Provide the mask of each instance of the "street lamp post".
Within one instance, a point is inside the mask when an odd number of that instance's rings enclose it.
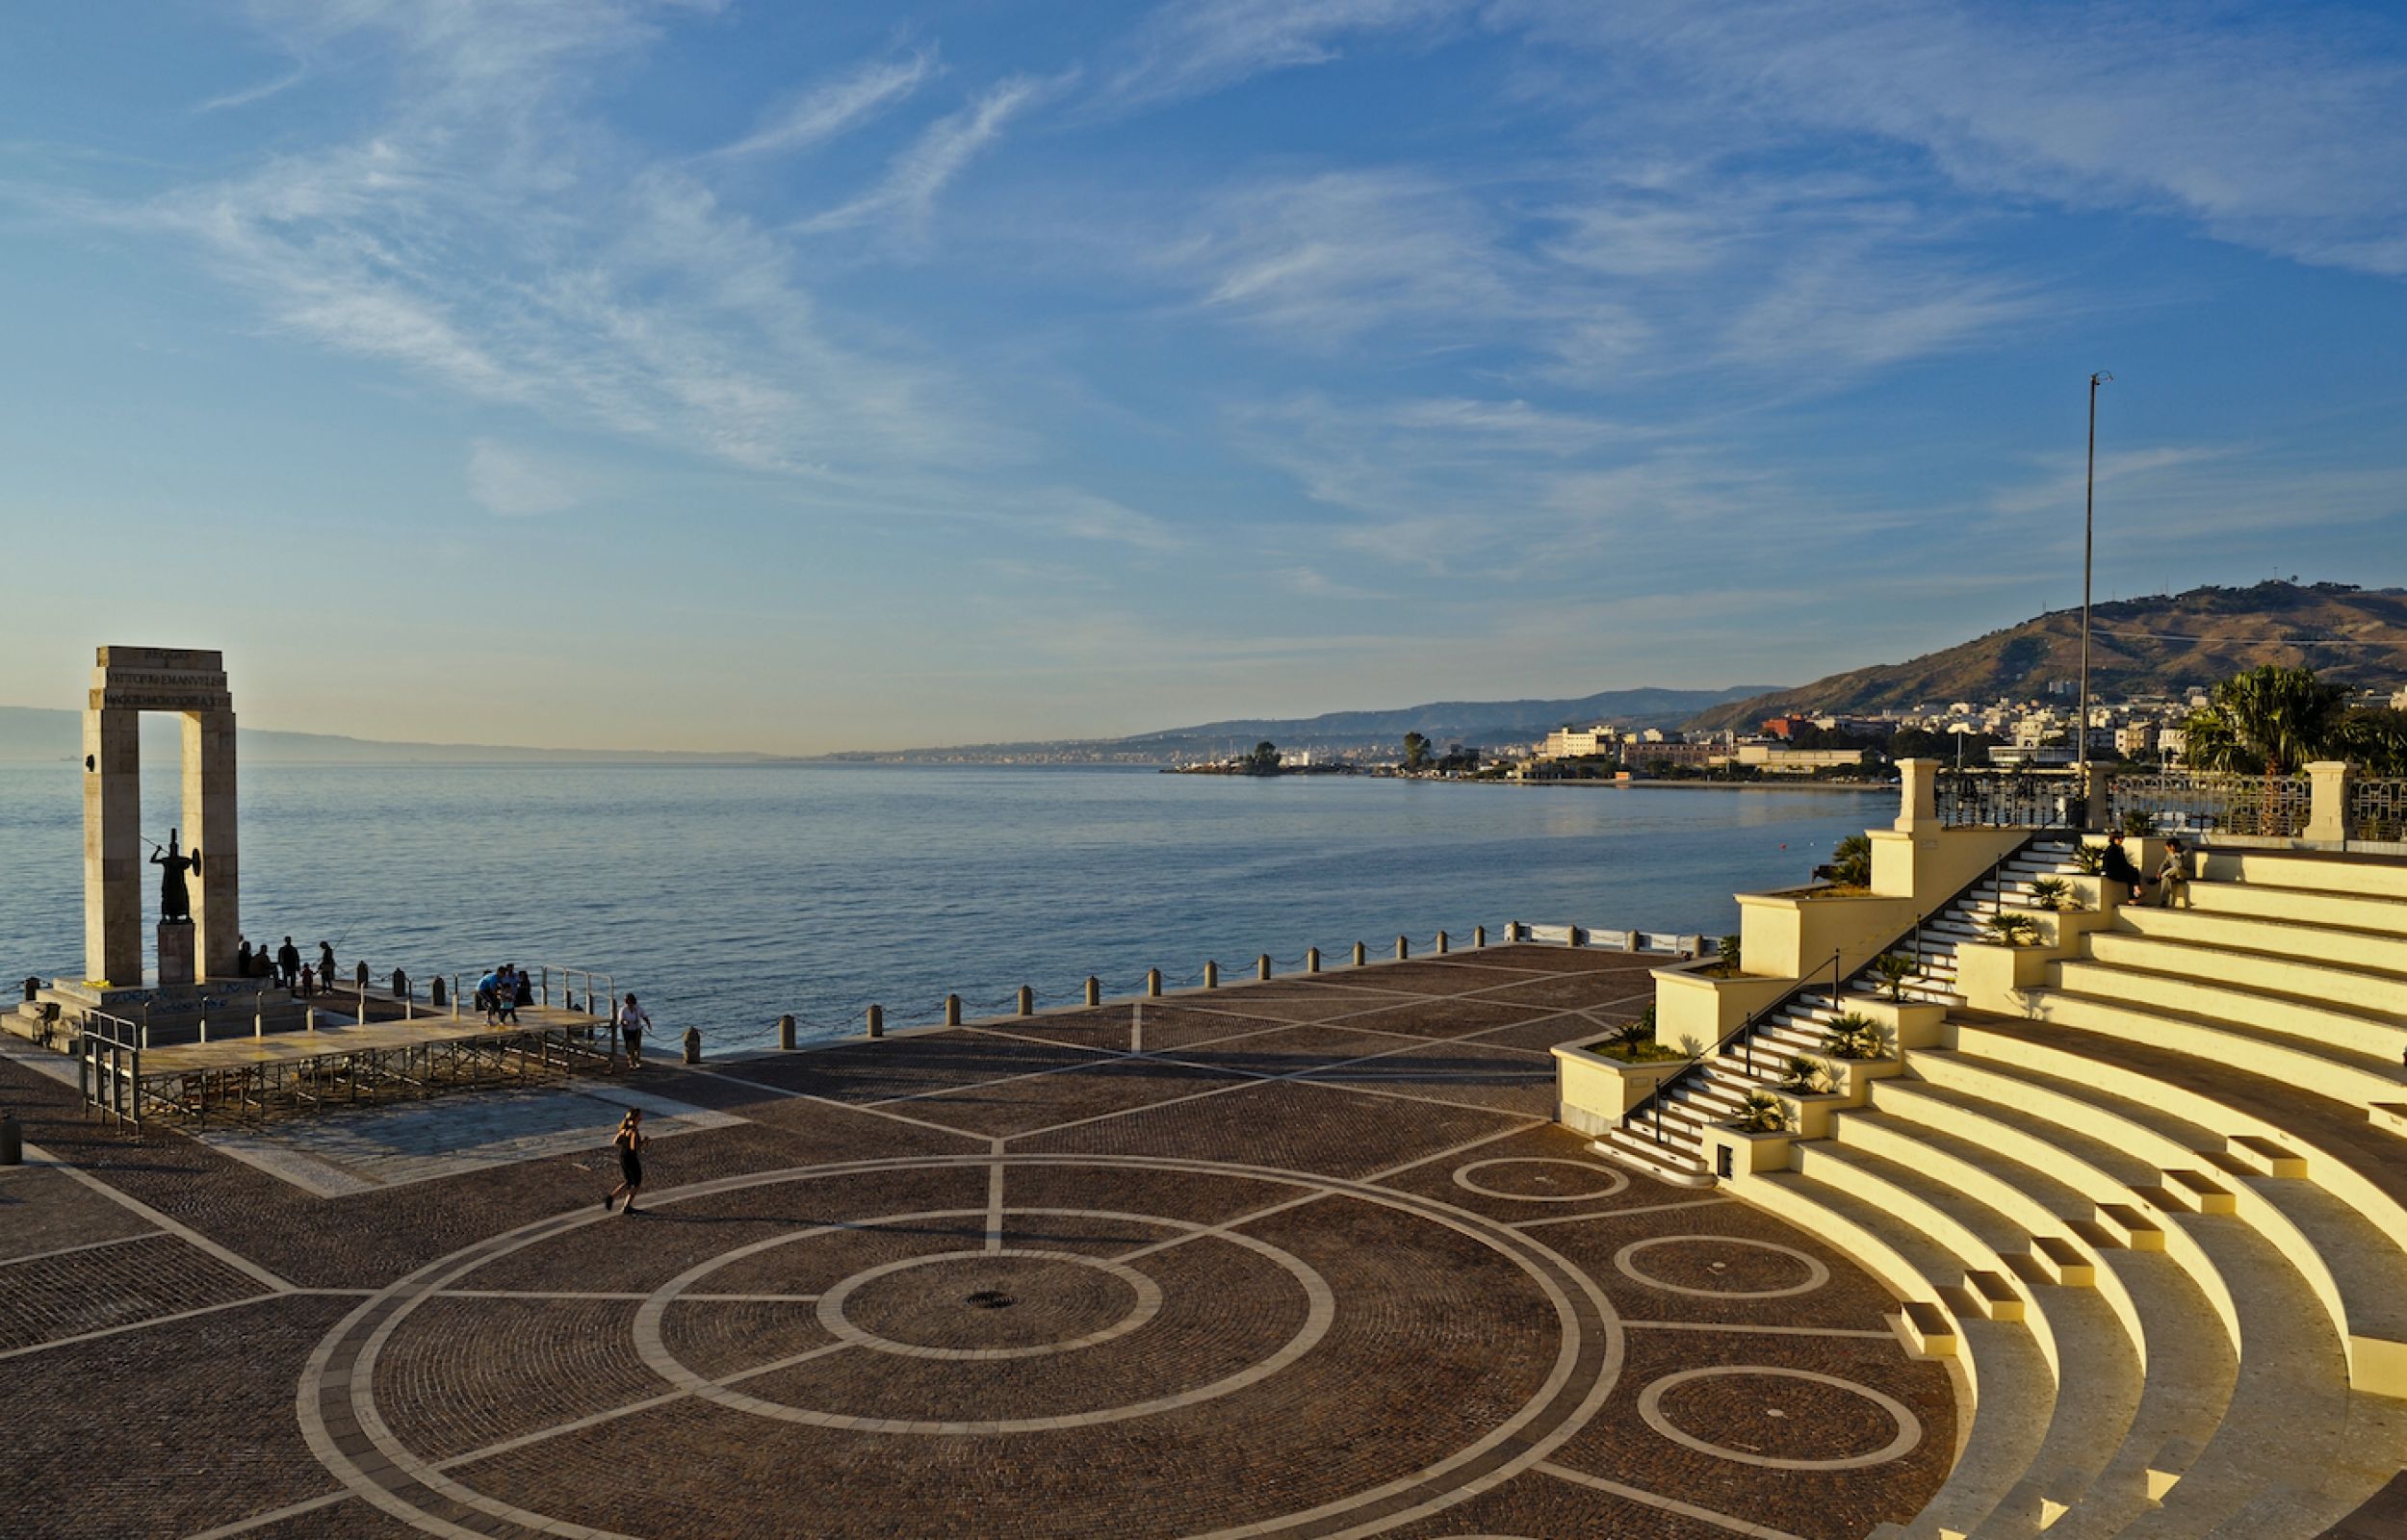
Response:
[[[2099,384],[2112,381],[2111,373],[2098,371],[2089,376],[2087,464],[2085,478],[2083,576],[2081,638],[2079,716],[2076,729],[2078,749],[2077,759],[2082,795],[2087,795],[2089,761],[2090,693],[2089,686],[2092,575],[2094,541],[2094,480],[2097,401]]]

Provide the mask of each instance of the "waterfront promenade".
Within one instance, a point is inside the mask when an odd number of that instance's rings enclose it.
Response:
[[[80,1117],[72,1091],[15,1057],[0,1063],[0,1101],[24,1116],[33,1163],[0,1173],[0,1505],[13,1536],[764,1535],[1766,1537],[1846,1540],[1919,1508],[1955,1453],[1954,1394],[1941,1366],[1909,1359],[1887,1324],[1891,1297],[1841,1255],[1741,1204],[1610,1168],[1554,1122],[1552,1044],[1592,1038],[1647,1004],[1654,958],[1514,945],[1144,1002],[1140,1053],[1129,1002],[597,1082],[469,1095],[250,1130],[131,1139]],[[655,1124],[644,1213],[605,1216],[608,1129],[628,1099]]]

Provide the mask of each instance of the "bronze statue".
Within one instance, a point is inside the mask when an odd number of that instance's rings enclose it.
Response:
[[[162,920],[190,920],[192,916],[186,875],[187,870],[198,874],[201,863],[201,851],[195,846],[188,856],[178,854],[177,843],[178,832],[171,828],[170,838],[163,853],[156,846],[148,861],[162,867],[160,913]]]

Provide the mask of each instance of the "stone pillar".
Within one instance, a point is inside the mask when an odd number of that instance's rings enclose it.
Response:
[[[1084,984],[1084,1004],[1090,1008],[1099,1006],[1100,999],[1100,980],[1095,976],[1088,976]]]
[[[1936,781],[1942,762],[1932,758],[1909,758],[1896,762],[1901,776],[1901,810],[1893,826],[1897,831],[1909,834],[1936,826],[1939,819],[1935,802]]]
[[[194,926],[186,920],[161,920],[156,928],[157,983],[163,988],[193,984],[195,980]]]
[[[1367,949],[1365,943],[1359,941],[1353,943],[1352,960],[1352,964],[1358,967],[1365,965],[1367,958]]]
[[[1018,989],[1017,1008],[1017,1014],[1022,1018],[1034,1015],[1034,992],[1031,987],[1023,985]]]
[[[1443,956],[1449,953],[1449,938],[1447,933],[1441,930],[1436,935],[1435,941],[1435,955]]]
[[[781,1050],[793,1050],[796,1044],[796,1019],[789,1014],[780,1016],[776,1024],[778,1045]]]
[[[1258,980],[1269,981],[1273,975],[1273,962],[1269,954],[1261,954],[1257,958],[1256,967]]]
[[[866,1035],[870,1038],[881,1038],[884,1034],[884,1025],[882,1005],[872,1004],[867,1007],[866,1019]]]
[[[2313,761],[2304,767],[2310,781],[2311,803],[2309,816],[2302,837],[2311,841],[2338,844],[2345,841],[2350,835],[2347,819],[2348,783],[2351,778],[2350,766],[2343,761]]]
[[[1217,962],[1207,961],[1204,965],[1203,987],[1207,989],[1216,989],[1219,986],[1219,973]]]
[[[1483,924],[1475,926],[1473,937],[1473,945],[1475,949],[1484,949],[1488,944],[1487,927]]]
[[[1146,978],[1146,994],[1150,997],[1159,998],[1163,994],[1162,976],[1159,968],[1149,968]]]
[[[1321,956],[1317,947],[1307,948],[1305,958],[1305,971],[1309,974],[1318,974],[1321,970]]]
[[[85,716],[84,841],[87,978],[134,988],[143,984],[141,886],[147,874],[140,835],[140,783],[139,712],[132,709],[99,706],[96,703]]]
[[[240,935],[238,901],[240,860],[237,823],[236,737],[235,716],[231,709],[186,713],[183,718],[182,786],[184,844],[201,851],[202,869],[189,880],[201,976],[220,978],[233,976]]]
[[[944,1021],[946,1026],[960,1026],[962,1021],[962,1008],[960,996],[956,993],[948,993],[944,1000]]]

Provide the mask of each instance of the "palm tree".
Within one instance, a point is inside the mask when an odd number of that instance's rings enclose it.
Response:
[[[2276,827],[2277,778],[2332,750],[2342,729],[2347,696],[2345,687],[2321,682],[2312,670],[2265,665],[2223,681],[2214,687],[2212,705],[2190,718],[2187,755],[2190,762],[2204,768],[2239,772],[2263,771],[2266,779],[2260,833],[2288,834],[2289,829]]]
[[[2213,708],[2223,716],[2234,738],[2263,759],[2268,776],[2293,771],[2328,751],[2344,710],[2347,694],[2345,687],[2321,681],[2312,670],[2265,665],[2219,683],[2213,693]]]

